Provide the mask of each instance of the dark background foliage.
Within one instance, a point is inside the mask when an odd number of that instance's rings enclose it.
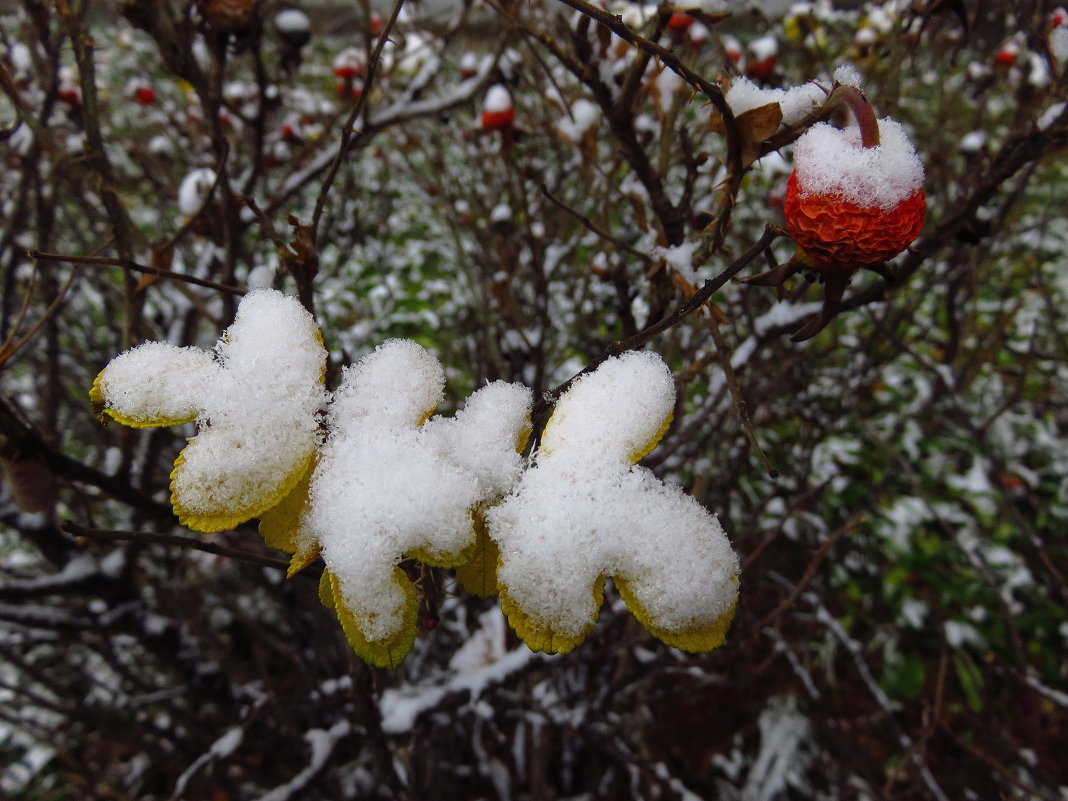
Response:
[[[2,13],[0,428],[5,483],[0,508],[0,793],[27,799],[479,798],[492,799],[1061,798],[1065,791],[1068,467],[1065,170],[1065,66],[1049,50],[1053,7],[1035,2],[801,3],[784,16],[743,9],[710,19],[707,40],[666,31],[671,9],[519,1],[377,9],[390,41],[379,52],[371,7],[311,8],[313,39],[297,53],[272,24],[279,4],[130,0],[119,5],[19,0]],[[615,347],[653,347],[674,368],[680,399],[670,432],[644,463],[718,513],[743,561],[741,604],[725,645],[696,656],[663,647],[630,617],[610,585],[598,629],[570,656],[531,655],[507,629],[495,602],[465,596],[450,571],[404,563],[420,587],[422,633],[410,658],[392,673],[366,667],[348,649],[336,620],[316,599],[316,565],[291,580],[251,523],[211,537],[179,528],[166,498],[170,466],[193,428],[131,430],[97,420],[86,396],[96,372],[125,347],[152,339],[209,346],[251,282],[295,293],[318,317],[331,355],[330,377],[388,336],[411,336],[440,357],[449,374],[448,412],[486,379],[522,380],[544,397],[534,424],[542,426],[556,387]],[[794,248],[778,228],[791,143],[813,119],[748,144],[758,163],[741,158],[742,127],[708,128],[719,83],[744,70],[769,88],[824,79],[842,62],[857,65],[876,111],[904,122],[928,169],[926,230],[885,276],[858,274],[837,317],[811,341],[790,339],[823,297],[803,274],[777,290],[725,281],[789,260]],[[479,129],[480,102],[492,83],[507,85],[517,108],[512,132]],[[206,208],[188,218],[176,206],[179,183],[196,166],[219,175]],[[769,33],[779,44],[770,72],[730,55]],[[332,69],[344,48],[369,67],[346,84]],[[564,136],[558,123],[586,119],[579,98],[596,108],[590,127]]]

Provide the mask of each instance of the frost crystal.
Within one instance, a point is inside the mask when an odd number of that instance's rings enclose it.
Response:
[[[737,596],[738,560],[716,518],[677,487],[665,485],[648,470],[632,464],[656,444],[669,422],[676,396],[671,373],[659,357],[650,353],[631,353],[606,361],[596,371],[578,380],[560,399],[542,441],[536,465],[526,472],[514,493],[486,514],[488,532],[500,548],[499,582],[503,608],[517,632],[532,649],[566,653],[581,641],[596,622],[605,576],[612,576],[629,608],[652,633],[669,644],[692,651],[709,650],[722,642]]]
[[[98,376],[90,395],[114,420],[137,427],[162,426],[197,420],[199,432],[180,454],[172,475],[172,502],[181,522],[199,531],[220,531],[259,515],[276,504],[305,473],[317,444],[317,411],[323,399],[322,383],[326,357],[314,319],[297,300],[264,288],[246,294],[231,325],[211,352],[151,341],[117,356]]]

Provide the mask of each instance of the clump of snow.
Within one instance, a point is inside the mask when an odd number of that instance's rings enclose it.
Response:
[[[182,522],[202,532],[221,530],[260,514],[275,504],[300,476],[317,445],[318,410],[323,398],[322,382],[326,356],[315,321],[297,300],[270,289],[250,291],[242,300],[235,319],[212,351],[178,347],[164,343],[147,343],[117,356],[101,373],[93,389],[108,412],[121,422],[137,426],[169,425],[196,419],[200,433],[182,451],[172,475],[172,501]]]
[[[459,66],[461,73],[468,73],[473,74],[478,71],[479,63],[479,58],[477,54],[469,51],[463,54]]]
[[[879,35],[878,31],[872,27],[860,27],[854,35],[854,43],[861,47],[869,46],[874,44],[878,41]]]
[[[187,217],[195,215],[204,205],[216,181],[216,172],[210,168],[195,168],[187,174],[179,186],[178,197],[178,206],[181,213]]]
[[[755,60],[760,61],[764,61],[770,58],[774,58],[778,53],[778,43],[774,34],[768,34],[751,41],[748,46],[748,51]]]
[[[274,20],[275,25],[280,32],[288,34],[300,34],[307,33],[310,29],[310,21],[306,14],[296,9],[286,9],[277,13]]]
[[[862,90],[863,78],[857,69],[852,64],[845,64],[837,67],[833,74],[833,79],[835,83],[845,86],[849,86]]]
[[[891,209],[923,187],[924,168],[902,126],[889,117],[879,121],[880,146],[868,148],[862,146],[859,128],[854,126],[841,130],[825,122],[814,126],[797,141],[794,154],[795,174],[799,191],[803,194],[836,196],[866,208]]]
[[[394,566],[407,554],[415,552],[430,562],[452,563],[475,542],[471,509],[508,491],[523,469],[517,446],[528,430],[531,394],[524,386],[496,382],[473,393],[464,409],[451,419],[436,418],[420,425],[442,399],[445,374],[439,362],[419,345],[409,340],[389,340],[344,373],[327,418],[330,432],[312,479],[303,529],[320,544],[328,570],[336,577],[344,601],[365,639],[378,642],[396,635],[403,623],[404,589],[395,579]]]
[[[484,111],[491,113],[495,113],[504,112],[512,108],[512,102],[511,97],[508,91],[503,85],[496,84],[488,88],[484,103]]]
[[[678,8],[686,11],[697,10],[712,15],[729,12],[729,7],[726,0],[685,0],[685,2],[678,4]]]
[[[193,347],[178,347],[164,342],[146,342],[119,355],[110,362],[98,379],[98,385],[109,413],[116,417],[144,426],[182,423],[195,419],[198,398],[203,397],[206,387],[218,378],[221,369],[211,352]]]
[[[779,103],[785,125],[797,122],[820,105],[827,96],[817,84],[809,83],[787,89],[765,89],[744,77],[738,77],[733,82],[725,97],[735,116],[771,103]]]
[[[738,561],[717,519],[677,487],[664,484],[648,470],[632,464],[657,441],[674,408],[675,390],[671,372],[656,354],[632,352],[605,362],[597,370],[577,380],[560,399],[543,438],[535,466],[527,470],[514,493],[487,513],[487,531],[500,547],[499,585],[505,598],[550,635],[548,643],[527,642],[554,651],[552,636],[580,640],[599,614],[595,588],[603,575],[613,575],[636,615],[659,636],[690,631],[714,624],[730,614],[737,595]]]
[[[1058,69],[1062,68],[1068,61],[1068,25],[1061,24],[1051,30],[1048,39],[1048,43],[1051,54]]]
[[[987,136],[984,131],[978,130],[970,132],[961,138],[958,146],[961,152],[970,154],[980,152],[986,146]]]
[[[265,265],[259,265],[250,271],[247,278],[247,284],[249,289],[255,289],[270,288],[275,276],[275,268]]]
[[[695,253],[699,250],[700,242],[694,241],[667,248],[658,248],[657,252],[665,261],[668,267],[692,283],[696,281],[696,274],[693,268],[693,261]]]
[[[1066,104],[1062,102],[1053,105],[1044,112],[1039,118],[1037,122],[1039,129],[1044,130],[1051,126],[1063,112]]]
[[[175,152],[174,147],[170,140],[162,135],[157,135],[148,140],[147,150],[154,155],[173,156]]]

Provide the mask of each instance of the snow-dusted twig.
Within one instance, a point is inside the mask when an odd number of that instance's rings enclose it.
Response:
[[[608,359],[629,351],[639,349],[654,337],[680,323],[693,312],[702,307],[707,300],[760,255],[778,237],[785,234],[776,227],[769,224],[754,245],[714,278],[706,281],[700,289],[678,307],[676,311],[623,341],[613,343],[603,354],[570,379],[547,393],[534,405],[533,418],[537,419],[547,413],[548,409],[578,378],[591,372]]]
[[[465,692],[470,693],[470,702],[474,703],[487,687],[503,682],[517,672],[532,664],[544,661],[546,655],[530,651],[524,646],[509,652],[498,659],[480,668],[452,674],[444,682],[421,685],[408,685],[389,689],[382,696],[380,703],[382,714],[382,730],[388,734],[400,734],[411,730],[420,714],[435,709],[450,697]]]
[[[88,586],[103,578],[113,578],[117,573],[110,564],[106,567],[93,556],[82,553],[69,560],[62,570],[56,573],[25,580],[13,580],[0,584],[0,599],[21,599],[38,597],[48,595],[76,593],[84,590]],[[118,563],[122,563],[120,554]]]
[[[228,729],[225,733],[212,743],[208,750],[190,764],[177,780],[171,797],[172,801],[177,801],[184,796],[190,781],[204,768],[215,761],[228,758],[239,748],[244,738],[244,729],[240,725]]]
[[[864,658],[861,645],[848,634],[842,626],[817,599],[805,597],[816,608],[816,619],[827,627],[848,651],[866,687],[879,705],[894,728],[900,744],[916,767],[929,791],[939,801],[949,801],[947,797],[912,740],[901,726],[897,718],[897,705],[887,696],[872,674]]]
[[[761,631],[775,642],[776,650],[783,653],[786,657],[794,672],[801,681],[812,700],[821,700],[821,695],[811,676],[801,663],[797,655],[776,628],[764,627]]]
[[[352,732],[352,727],[346,720],[335,722],[329,729],[313,729],[305,732],[304,737],[311,751],[308,765],[289,781],[276,787],[260,797],[258,801],[287,801],[298,796],[323,770],[338,743]]]

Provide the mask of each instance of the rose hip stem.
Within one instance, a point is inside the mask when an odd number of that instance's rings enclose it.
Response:
[[[843,102],[849,105],[860,129],[863,146],[867,148],[880,146],[880,141],[878,125],[873,109],[863,93],[858,89],[852,86],[839,84],[833,89],[829,99],[831,104]]]

